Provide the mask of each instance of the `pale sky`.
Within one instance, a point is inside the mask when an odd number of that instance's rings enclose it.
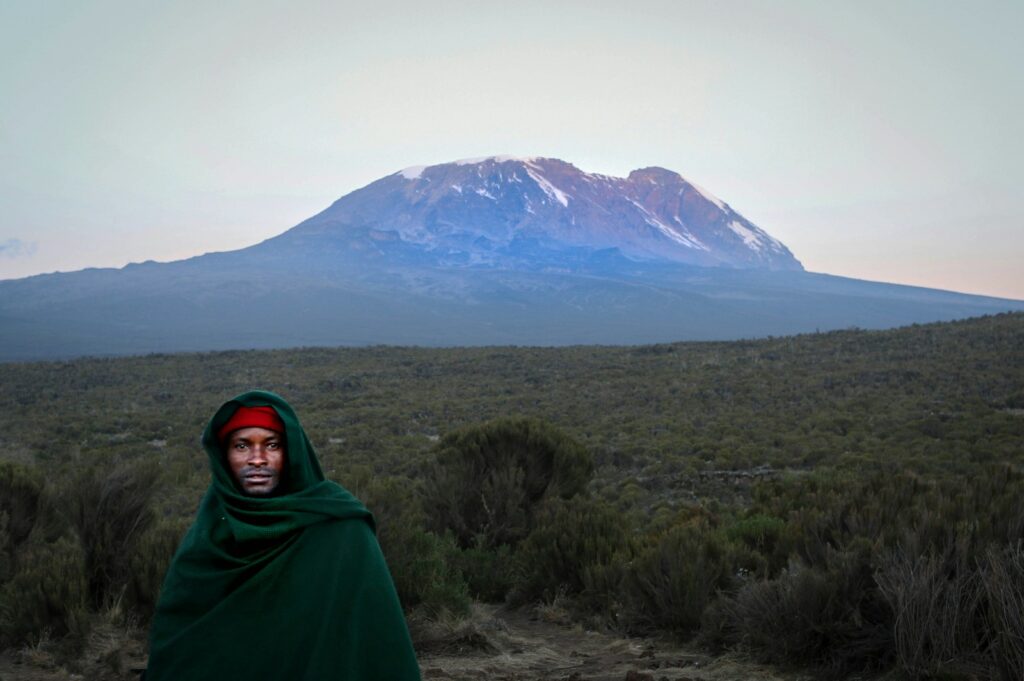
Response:
[[[1024,299],[1024,40],[1024,2],[779,0],[715,1],[326,2],[229,0],[184,2],[0,0],[0,279],[245,247],[284,231],[347,193],[404,167],[498,154],[558,157],[586,171],[624,176],[637,167],[661,165],[710,190],[787,245],[810,271]]]

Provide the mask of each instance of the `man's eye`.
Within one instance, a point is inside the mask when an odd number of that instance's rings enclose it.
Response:
[[[277,449],[279,448],[279,444],[275,442],[272,442],[267,445],[268,449]]]

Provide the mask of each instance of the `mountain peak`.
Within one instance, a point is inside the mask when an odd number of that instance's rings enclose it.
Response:
[[[410,166],[399,171],[394,175],[399,175],[408,180],[415,180],[420,178],[425,170],[449,166],[484,166],[512,163],[537,168],[544,165],[555,164],[575,169],[573,165],[559,159],[533,156],[492,155],[494,156],[459,159],[454,161],[431,165],[424,165]]]
[[[667,168],[651,167],[634,170],[626,178],[585,172],[557,158],[494,156],[404,169],[343,196],[325,210],[280,235],[253,246],[176,261],[50,275],[0,282],[0,361],[76,355],[239,348],[388,343],[411,345],[632,343],[737,338],[860,326],[866,329],[1024,308],[1024,303],[865,282],[806,272],[783,244],[714,196]]]
[[[683,179],[681,175],[668,169],[657,166],[651,166],[634,170],[630,172],[627,179],[636,181],[645,179],[649,181],[678,181]]]
[[[339,199],[328,209],[281,236],[332,236],[348,242],[360,230],[372,229],[377,236],[386,232],[409,248],[446,265],[457,263],[515,269],[538,262],[557,263],[563,254],[576,259],[600,252],[615,252],[626,260],[740,268],[799,270],[803,267],[783,244],[713,195],[670,169],[654,166],[634,170],[625,178],[585,172],[570,163],[553,157],[497,155],[405,168]],[[524,243],[533,244],[525,261],[521,252]]]

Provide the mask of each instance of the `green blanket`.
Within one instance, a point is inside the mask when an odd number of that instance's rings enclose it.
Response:
[[[207,426],[202,441],[211,463],[212,484],[202,501],[195,522],[183,540],[169,568],[151,628],[147,681],[230,680],[373,680],[402,681],[421,678],[394,586],[374,535],[373,517],[353,495],[333,482],[325,480],[314,451],[293,410],[282,398],[270,392],[252,391],[223,404]],[[285,424],[287,459],[278,494],[265,498],[241,495],[214,434],[240,406],[272,405]]]

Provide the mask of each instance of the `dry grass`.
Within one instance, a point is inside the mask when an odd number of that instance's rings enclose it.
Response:
[[[435,625],[451,631],[458,636],[468,630],[487,638],[494,650],[467,650],[461,653],[440,651],[420,654],[424,679],[444,679],[451,681],[621,681],[628,679],[643,681],[810,681],[814,676],[784,672],[754,663],[734,653],[717,659],[668,639],[628,638],[601,631],[588,631],[578,625],[566,626],[545,620],[552,608],[508,610],[496,606],[476,604],[466,622]]]
[[[495,632],[501,632],[504,627],[485,609],[479,606],[474,606],[468,616],[462,617],[444,613],[439,617],[427,617],[414,615],[408,619],[409,628],[417,653],[422,656],[443,655],[494,654],[498,649],[493,639]]]
[[[0,681],[137,681],[140,671],[145,665],[145,632],[133,626],[124,626],[122,614],[113,609],[92,617],[88,635],[79,650],[69,650],[64,642],[51,639],[45,634],[32,644],[0,654]]]
[[[995,637],[992,648],[992,659],[1003,681],[1018,681],[1024,678],[1024,544],[1020,543],[1002,552],[990,550],[987,557],[988,573],[984,582],[989,601]]]
[[[964,565],[954,566],[952,552],[944,554],[914,555],[899,550],[887,556],[876,576],[880,591],[891,607],[895,616],[893,635],[899,667],[911,678],[930,678],[958,667],[965,672],[983,671],[985,664],[985,643],[981,638],[980,620],[984,591],[975,571]]]

